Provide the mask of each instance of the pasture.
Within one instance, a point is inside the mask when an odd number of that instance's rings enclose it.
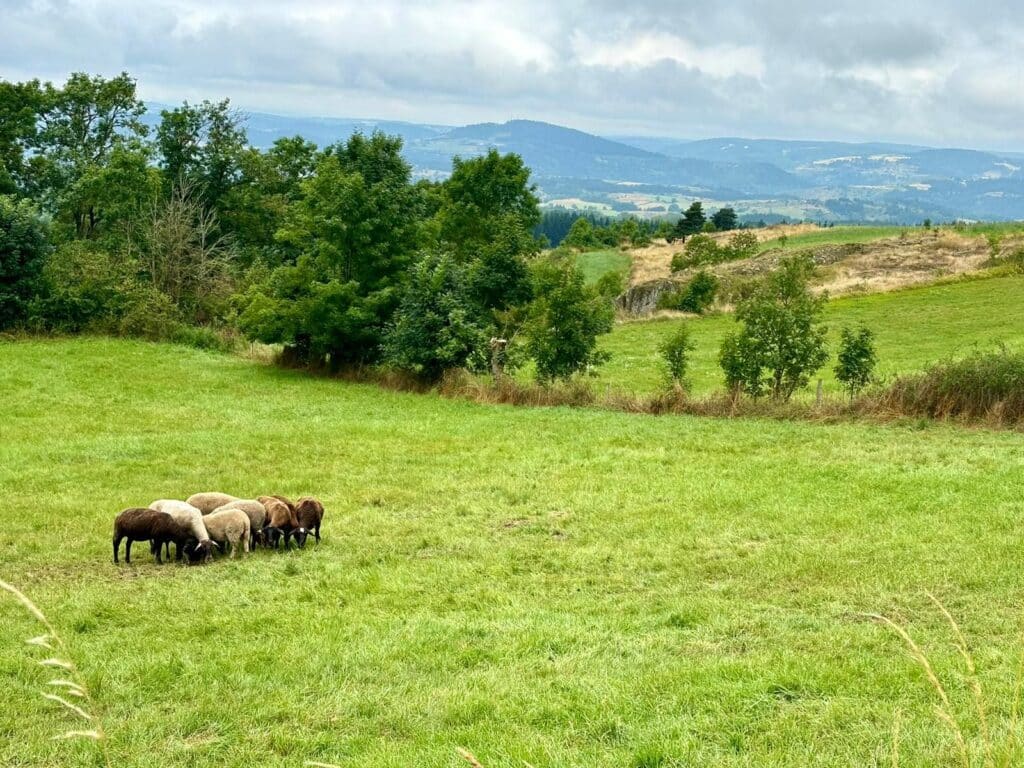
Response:
[[[829,328],[831,360],[818,374],[824,381],[825,392],[841,392],[832,372],[841,326],[863,323],[876,333],[879,375],[886,376],[915,371],[949,356],[962,356],[975,349],[992,350],[1002,343],[1019,350],[1024,342],[1024,277],[1014,275],[963,279],[899,291],[838,298],[828,302],[823,320]],[[664,381],[659,365],[658,347],[681,322],[689,325],[695,346],[690,377],[694,393],[700,395],[723,389],[722,375],[717,358],[722,339],[737,326],[731,313],[696,318],[666,318],[619,323],[610,335],[601,338],[601,347],[612,353],[612,359],[598,370],[598,382],[604,386],[641,393],[654,392]]]
[[[837,766],[890,764],[897,713],[900,766],[927,766],[951,763],[956,747],[933,713],[934,694],[896,636],[864,614],[881,612],[902,622],[929,652],[965,725],[970,750],[980,752],[978,722],[955,672],[960,663],[943,620],[923,595],[930,589],[949,607],[972,642],[994,729],[1009,723],[1021,630],[1022,446],[1019,435],[928,426],[921,429],[641,416],[593,410],[492,407],[311,377],[235,357],[142,342],[81,338],[0,344],[0,476],[4,505],[0,539],[0,577],[25,589],[63,633],[100,706],[116,766],[300,766],[309,760],[345,766],[458,766],[457,746],[469,749],[487,768],[521,766]],[[154,564],[143,547],[131,567],[111,563],[111,520],[124,507],[212,488],[241,494],[317,492],[326,505],[323,545],[289,553],[266,552],[196,568]],[[48,653],[23,641],[43,631],[17,602],[0,592],[0,765],[67,766],[99,765],[91,743],[50,739],[83,723],[39,694],[53,674],[34,663]],[[991,280],[959,287],[981,305],[1021,282]],[[885,313],[884,296],[842,304],[847,315]],[[949,331],[961,315],[953,305],[937,319]],[[920,324],[920,306],[895,326]]]

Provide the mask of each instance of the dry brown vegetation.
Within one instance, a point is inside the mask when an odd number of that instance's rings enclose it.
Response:
[[[985,267],[991,258],[990,246],[984,236],[964,234],[949,230],[915,230],[865,243],[829,243],[798,249],[812,256],[820,268],[814,280],[814,289],[835,296],[864,292],[884,292],[932,282],[939,278],[973,272]],[[630,251],[634,261],[630,277],[631,286],[672,277],[670,265],[672,255],[682,250],[682,244],[659,242],[651,246]],[[719,264],[707,268],[721,276],[756,276],[773,270],[783,256],[795,249],[771,248],[752,258]],[[752,230],[761,242],[815,232],[818,227],[807,224]],[[1024,244],[1024,238],[1018,237],[1003,240],[1002,251],[1007,252]],[[730,233],[718,233],[712,236],[719,240],[727,239]]]

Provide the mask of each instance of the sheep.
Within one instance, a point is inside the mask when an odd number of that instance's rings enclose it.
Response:
[[[260,496],[257,500],[265,506],[267,514],[267,518],[264,530],[267,546],[271,545],[276,549],[281,536],[284,536],[285,549],[289,548],[289,541],[292,531],[299,527],[293,507],[287,500],[272,496]]]
[[[313,531],[318,546],[321,540],[320,527],[324,514],[324,507],[315,497],[302,497],[296,503],[296,516],[298,527],[295,538],[300,548],[304,548],[308,534]]]
[[[262,530],[266,522],[267,516],[266,509],[263,504],[256,500],[237,499],[222,506],[213,511],[215,513],[224,510],[236,509],[241,510],[248,515],[250,522],[250,549],[255,548],[257,541],[257,537],[262,537]]]
[[[247,513],[240,509],[221,509],[203,517],[203,522],[210,539],[225,547],[229,544],[231,545],[231,559],[236,556],[239,546],[242,546],[244,552],[249,552],[251,528],[250,519]]]
[[[187,503],[199,509],[203,515],[210,514],[218,508],[240,499],[238,497],[223,493],[217,492],[203,492],[194,494],[187,499]]]
[[[115,517],[113,533],[113,558],[115,563],[119,562],[118,558],[121,541],[127,539],[125,547],[125,562],[130,564],[130,552],[133,541],[150,541],[152,550],[158,564],[162,564],[161,551],[164,544],[172,541],[176,543],[176,548],[180,552],[191,535],[190,529],[183,526],[171,516],[150,508],[127,508]]]
[[[203,516],[197,508],[186,502],[178,500],[161,499],[150,503],[150,508],[169,515],[190,532],[191,536],[197,540],[197,544],[189,553],[190,560],[195,561],[201,559],[205,562],[212,559],[212,555],[210,538],[203,523]],[[181,559],[182,551],[180,547],[176,550],[176,559]]]

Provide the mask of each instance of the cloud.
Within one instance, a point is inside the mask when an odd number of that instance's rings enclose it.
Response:
[[[0,39],[0,77],[61,79],[73,70],[112,74],[126,69],[138,78],[143,97],[162,101],[230,97],[237,105],[256,110],[456,123],[524,117],[549,120],[610,134],[637,132],[688,137],[731,135],[912,141],[1020,148],[1024,38],[1014,1],[980,0],[968,6],[953,0],[858,0],[839,0],[823,7],[819,0],[792,0],[783,6],[748,0],[725,0],[706,6],[650,0],[479,1],[303,0],[299,2],[200,0],[4,0]]]

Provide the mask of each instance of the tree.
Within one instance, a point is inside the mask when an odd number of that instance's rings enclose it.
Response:
[[[44,204],[70,226],[74,237],[85,238],[93,236],[103,216],[95,195],[81,194],[81,184],[89,184],[108,164],[115,149],[127,147],[134,152],[143,152],[140,143],[149,130],[141,119],[146,107],[136,98],[136,82],[126,73],[110,79],[74,72],[60,90],[48,82],[43,90],[43,104],[33,148],[35,152],[30,162],[29,176]]]
[[[735,210],[731,207],[722,207],[710,218],[718,231],[728,231],[736,229],[738,225],[738,218]]]
[[[356,362],[374,362],[380,357],[382,336],[398,301],[402,281],[422,242],[422,214],[419,195],[410,182],[410,169],[401,156],[401,139],[376,133],[370,138],[357,134],[323,154],[313,176],[301,182],[301,197],[290,207],[276,238],[299,254],[296,261],[279,267],[243,297],[240,325],[249,336],[270,343],[284,343],[291,361],[306,364],[330,360],[332,365]]]
[[[442,243],[460,258],[470,258],[482,247],[487,245],[496,232],[504,226],[517,226],[529,234],[541,220],[536,188],[529,183],[530,172],[518,155],[512,154],[502,155],[492,148],[487,155],[467,160],[456,157],[453,161],[452,174],[444,184],[444,199],[439,212],[439,235]]]
[[[691,339],[688,325],[681,324],[676,331],[665,340],[659,348],[666,370],[667,376],[671,385],[685,389],[688,385],[686,378],[689,365],[689,354],[696,347]]]
[[[477,355],[481,364],[488,336],[485,329],[478,322],[476,309],[469,292],[467,268],[449,255],[432,253],[413,266],[393,320],[386,333],[384,344],[384,361],[398,368],[410,372],[432,382],[439,380],[445,371],[466,366],[472,356]]]
[[[540,259],[532,265],[534,299],[526,310],[527,314],[523,330],[526,337],[525,350],[535,362],[537,379],[542,382],[549,382],[557,378],[567,378],[607,359],[607,354],[596,349],[598,335],[610,332],[615,314],[611,301],[585,285],[583,275],[571,260]]]
[[[727,337],[721,348],[720,361],[730,388],[741,389],[755,398],[769,392],[773,399],[787,401],[795,390],[806,385],[811,377],[827,360],[826,331],[820,324],[825,298],[812,296],[808,288],[808,280],[814,269],[813,261],[808,257],[793,256],[782,261],[778,270],[764,279],[751,298],[740,302],[735,314],[736,320],[743,325],[740,331]]]
[[[562,241],[562,245],[581,251],[593,248],[597,245],[593,225],[586,217],[580,217],[573,222],[566,236]]]
[[[37,138],[37,121],[45,103],[43,91],[38,80],[21,83],[13,83],[0,80],[0,195],[18,193],[30,195],[28,172],[29,161],[27,157]]]
[[[837,380],[841,382],[852,397],[872,381],[877,360],[873,332],[865,326],[854,329],[845,326],[841,332],[841,338],[837,364],[834,369]]]
[[[15,202],[12,198],[0,196],[0,329],[13,326],[27,318],[30,301],[39,294],[42,288],[42,273],[49,246],[44,223],[35,208],[27,201]]]
[[[682,217],[677,223],[675,230],[676,237],[682,239],[687,236],[697,234],[701,232],[706,221],[701,201],[694,201],[684,213]]]
[[[160,156],[160,167],[164,171],[166,188],[184,184],[195,190],[204,205],[219,211],[224,197],[242,178],[242,158],[248,144],[242,115],[231,108],[229,100],[225,99],[219,102],[204,101],[195,107],[186,102],[179,108],[161,111],[161,122],[156,130],[155,143]]]

